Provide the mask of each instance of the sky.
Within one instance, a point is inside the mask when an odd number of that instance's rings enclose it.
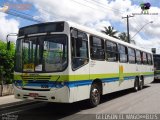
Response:
[[[130,15],[137,14],[129,18],[130,34],[131,38],[136,41],[136,45],[151,51],[151,48],[156,48],[158,54],[160,54],[160,15],[160,4],[159,0],[0,0],[0,11],[4,5],[9,5],[9,11],[15,11],[20,12],[28,16],[39,20],[48,22],[51,21],[59,21],[65,20],[70,21],[89,27],[98,31],[104,30],[104,26],[113,26],[115,30],[119,31],[119,33],[127,31],[126,23],[126,19],[122,19],[122,17],[127,17],[125,16]],[[5,41],[7,34],[12,33],[18,33],[18,29],[21,27],[37,23],[32,21],[27,20],[0,12],[0,39]],[[142,14],[140,16],[141,10],[140,3],[146,3],[150,2],[151,6],[149,10],[149,14],[146,15]],[[15,41],[17,38],[10,38]],[[153,23],[149,22],[153,21]]]

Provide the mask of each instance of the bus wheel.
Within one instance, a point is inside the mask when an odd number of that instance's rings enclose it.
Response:
[[[139,88],[139,81],[137,77],[136,77],[134,85],[134,91],[137,92]]]
[[[139,90],[142,90],[144,85],[144,84],[143,80],[140,80],[139,83]]]
[[[100,90],[99,86],[95,83],[93,85],[92,83],[90,94],[90,99],[89,100],[91,108],[92,107],[96,107],[100,102],[100,98],[101,94],[100,96]]]

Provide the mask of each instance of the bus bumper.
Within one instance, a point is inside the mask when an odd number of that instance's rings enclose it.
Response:
[[[68,103],[69,103],[69,95],[70,97],[69,91],[70,91],[68,87],[66,86],[65,86],[61,88],[53,88],[49,91],[40,91],[24,90],[20,89],[15,86],[14,87],[14,94],[15,98],[19,99],[32,100],[44,101],[53,102]],[[34,95],[36,96],[33,96]]]

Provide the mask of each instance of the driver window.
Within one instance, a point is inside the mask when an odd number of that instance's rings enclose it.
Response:
[[[73,69],[76,69],[88,63],[89,60],[88,55],[88,43],[87,34],[83,32],[73,29],[71,31],[71,40],[72,46],[71,44],[72,56],[72,65]]]

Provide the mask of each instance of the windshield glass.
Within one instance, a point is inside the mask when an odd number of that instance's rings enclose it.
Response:
[[[16,50],[16,52],[15,71],[20,72],[51,72],[60,71],[64,70],[67,66],[67,39],[66,35],[50,35],[48,36],[44,36],[32,37],[24,39],[18,39],[16,45],[17,45]]]

